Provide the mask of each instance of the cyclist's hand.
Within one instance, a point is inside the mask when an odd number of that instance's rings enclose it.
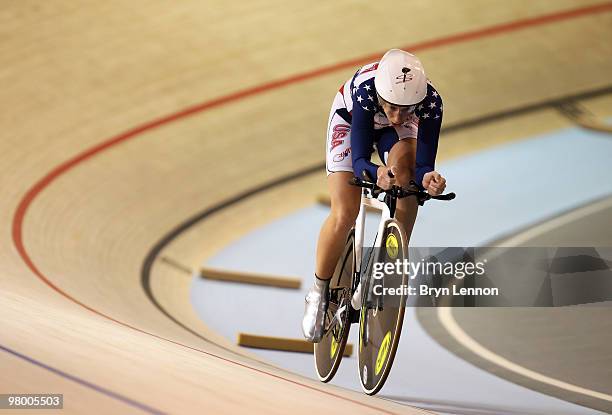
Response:
[[[432,171],[425,174],[422,183],[423,186],[427,191],[430,195],[435,196],[442,194],[446,187],[446,179],[436,171]]]
[[[380,166],[377,171],[377,185],[382,188],[386,190],[390,189],[396,182],[397,170],[395,166],[388,167],[384,166]],[[389,176],[389,172],[391,172],[393,177]]]

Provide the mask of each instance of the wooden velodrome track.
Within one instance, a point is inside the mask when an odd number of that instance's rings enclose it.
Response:
[[[418,53],[445,100],[445,125],[464,125],[442,139],[441,158],[571,124],[549,104],[573,98],[600,117],[611,115],[612,3],[599,1],[425,1],[361,3],[349,2],[291,3],[275,1],[225,2],[77,2],[5,1],[0,8],[1,158],[0,238],[0,393],[64,393],[64,413],[243,413],[393,413],[420,413],[416,409],[318,383],[262,362],[208,329],[193,313],[189,300],[190,274],[170,261],[190,268],[250,229],[311,202],[324,187],[323,169],[221,209],[223,202],[275,180],[319,165],[323,160],[325,124],[335,90],[361,64],[373,60],[390,47],[406,47]],[[514,117],[492,117],[487,125],[468,121],[510,112]]]

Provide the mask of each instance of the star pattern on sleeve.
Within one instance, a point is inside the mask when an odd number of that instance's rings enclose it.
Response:
[[[371,91],[375,90],[374,86],[374,82],[373,78],[363,82],[359,85],[354,87],[352,91],[353,99],[363,110],[370,112],[376,112],[377,110],[376,100],[374,99],[374,95]]]
[[[427,94],[424,100],[419,104],[415,110],[415,115],[419,117],[422,120],[429,120],[431,119],[436,120],[442,117],[443,109],[442,100],[440,96],[434,88],[428,83],[428,89]]]

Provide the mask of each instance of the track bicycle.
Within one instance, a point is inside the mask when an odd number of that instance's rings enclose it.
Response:
[[[407,260],[407,239],[403,228],[395,217],[397,199],[414,196],[421,206],[430,199],[453,200],[455,193],[433,196],[417,188],[415,181],[410,183],[411,189],[406,189],[394,185],[388,190],[381,189],[364,171],[365,180],[354,176],[349,183],[362,188],[359,213],[354,226],[349,233],[343,250],[330,281],[328,292],[328,307],[324,320],[324,333],[320,342],[314,344],[315,367],[319,378],[322,382],[329,382],[335,374],[342,359],[351,324],[359,322],[358,370],[363,392],[373,396],[383,387],[391,368],[400,338],[407,297],[408,275],[402,272],[373,277],[374,262],[383,263]],[[364,235],[366,206],[381,211],[377,234],[371,248],[364,250]],[[361,281],[361,306],[359,311],[350,304],[353,296],[359,297],[359,293],[355,294]]]

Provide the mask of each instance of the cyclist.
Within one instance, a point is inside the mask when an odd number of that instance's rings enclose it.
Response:
[[[313,342],[319,342],[323,334],[323,321],[327,306],[328,285],[344,246],[346,236],[354,224],[359,210],[361,193],[360,188],[347,184],[353,175],[362,177],[363,170],[385,190],[396,184],[407,188],[411,179],[433,196],[441,194],[446,186],[446,181],[434,168],[443,109],[441,97],[427,78],[420,60],[410,53],[397,49],[391,49],[377,62],[363,66],[340,89],[336,95],[330,113],[327,133],[326,156],[327,179],[331,200],[331,212],[323,224],[318,238],[314,284],[305,298],[305,312],[302,324],[303,333],[306,339]],[[409,240],[416,217],[418,205],[415,198],[398,199],[396,216],[404,228]],[[384,165],[379,167],[370,160],[375,147]]]

